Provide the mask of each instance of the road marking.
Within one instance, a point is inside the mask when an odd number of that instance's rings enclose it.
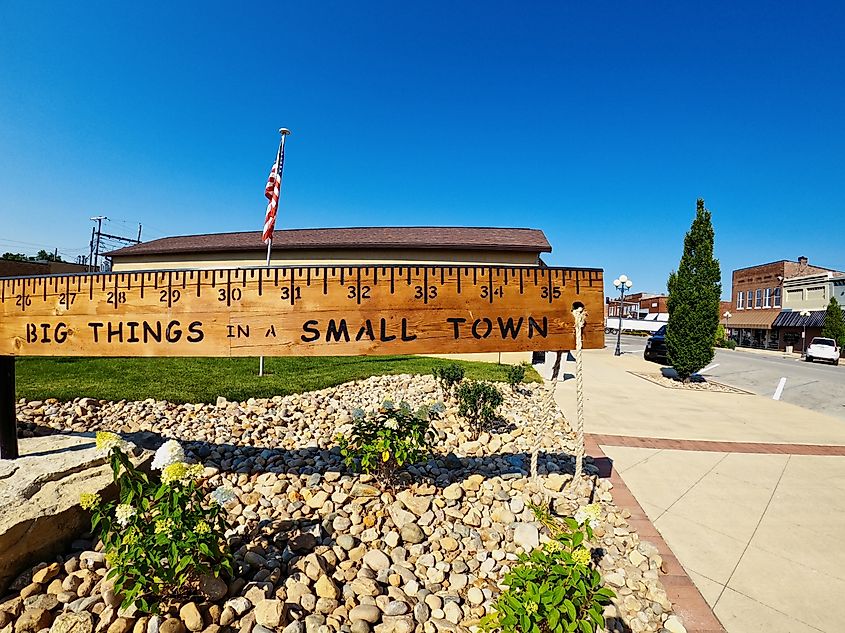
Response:
[[[781,377],[777,387],[773,395],[773,400],[780,400],[787,378],[785,377]]]
[[[703,369],[696,373],[700,374],[699,375],[711,370],[714,369],[720,365],[719,363],[716,363]]]

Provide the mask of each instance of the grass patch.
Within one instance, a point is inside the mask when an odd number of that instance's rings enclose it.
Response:
[[[417,356],[360,356],[352,357],[274,357],[265,359],[265,377],[258,377],[258,358],[18,358],[16,362],[17,397],[32,400],[55,398],[65,401],[80,397],[89,397],[105,400],[142,400],[150,398],[180,403],[213,403],[219,395],[234,401],[242,401],[251,397],[262,398],[321,389],[376,375],[409,373],[430,374],[434,367],[448,364],[455,361]],[[467,379],[505,381],[508,365],[478,362],[461,362]],[[540,376],[532,369],[526,373],[526,381],[540,381]]]

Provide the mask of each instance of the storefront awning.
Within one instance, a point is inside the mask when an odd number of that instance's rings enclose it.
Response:
[[[727,327],[737,329],[741,328],[756,329],[770,329],[778,316],[779,312],[772,310],[747,310],[734,312],[727,322]],[[723,318],[721,322],[725,322]]]
[[[774,327],[823,327],[825,318],[826,310],[810,311],[809,316],[801,316],[800,311],[791,310],[789,311],[784,310],[778,315],[773,324]]]

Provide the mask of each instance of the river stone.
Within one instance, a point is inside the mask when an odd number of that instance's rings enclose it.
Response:
[[[91,613],[87,611],[77,613],[67,612],[58,615],[50,628],[50,633],[92,633],[94,625]]]
[[[527,552],[535,548],[539,545],[539,531],[537,527],[530,523],[520,523],[515,526],[513,539],[515,544],[521,547]]]
[[[390,560],[386,554],[379,550],[370,550],[363,556],[363,562],[375,571],[387,570],[390,566]]]
[[[206,574],[201,577],[199,581],[199,587],[200,591],[209,601],[216,602],[220,601],[227,595],[228,587],[225,581],[211,574]]]
[[[454,483],[444,488],[442,495],[444,499],[451,500],[459,500],[463,495],[463,490],[459,483]]]
[[[340,597],[340,591],[335,583],[327,575],[323,575],[315,582],[315,591],[317,596],[321,598],[326,598],[335,600]]]
[[[685,628],[677,616],[671,614],[663,624],[664,628],[671,633],[687,633]]]
[[[196,604],[192,602],[188,602],[181,607],[179,611],[179,615],[186,627],[189,631],[198,632],[204,628],[203,618]]]
[[[49,627],[52,623],[53,619],[52,614],[47,609],[33,608],[27,608],[21,615],[15,624],[15,633],[25,633],[29,632],[33,633]]]
[[[273,599],[268,599],[260,601],[256,604],[254,609],[255,617],[257,623],[272,629],[282,626],[286,623],[285,610],[284,604],[281,600]]]
[[[168,618],[159,624],[159,633],[185,633],[186,630],[184,624],[177,618]]]
[[[404,526],[401,530],[400,534],[403,541],[407,543],[414,544],[422,543],[425,539],[425,535],[422,529],[417,524],[413,523]]]
[[[381,612],[377,606],[373,605],[362,604],[353,608],[349,613],[349,617],[351,621],[362,620],[369,623],[377,623],[381,617]]]

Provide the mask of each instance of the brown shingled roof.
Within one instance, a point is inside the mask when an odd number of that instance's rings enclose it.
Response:
[[[274,231],[273,249],[314,249],[325,248],[348,249],[356,248],[467,249],[475,250],[484,249],[529,252],[551,252],[551,247],[542,230],[520,228],[459,227],[357,227],[353,228],[281,229]],[[112,257],[207,252],[250,251],[265,251],[266,245],[261,241],[261,231],[241,232],[167,237],[120,249],[107,254]]]

